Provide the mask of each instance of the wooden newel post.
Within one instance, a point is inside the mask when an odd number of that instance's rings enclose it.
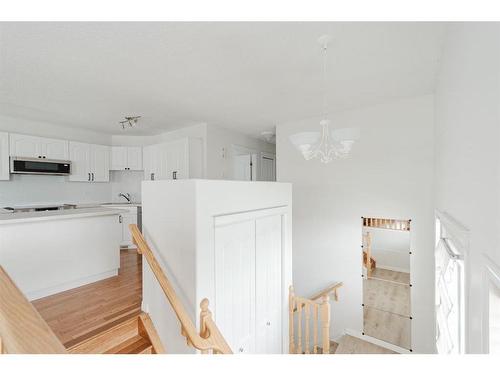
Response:
[[[207,319],[211,318],[211,313],[209,309],[208,310],[209,302],[208,300],[209,299],[205,298],[201,301],[200,306],[201,309],[200,314],[200,336],[205,339],[208,338],[209,334],[206,324]],[[208,350],[202,350],[201,353],[204,354],[208,354]]]
[[[320,307],[320,316],[321,322],[322,340],[323,354],[330,354],[330,339],[329,335],[330,325],[330,304],[328,295],[324,295],[321,302]]]
[[[294,335],[294,311],[295,305],[294,294],[294,290],[293,286],[290,286],[289,289],[289,354],[295,354]]]

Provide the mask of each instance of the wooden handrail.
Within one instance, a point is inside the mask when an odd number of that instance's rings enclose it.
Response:
[[[66,350],[60,341],[37,311],[15,284],[4,269],[0,265],[0,353],[19,354],[65,354]]]
[[[330,295],[333,293],[335,301],[338,301],[338,289],[343,286],[343,282],[337,282],[333,284],[322,290],[311,297],[308,299],[315,301],[326,295]]]
[[[136,224],[130,224],[129,227],[132,235],[133,241],[137,247],[138,252],[144,256],[174,311],[181,325],[181,334],[186,337],[188,344],[205,353],[212,351],[213,353],[232,354],[231,350],[227,343],[211,318],[211,313],[208,309],[208,300],[206,300],[206,318],[203,325],[203,338],[196,330],[195,325],[189,316],[184,306],[178,297],[173,287]]]

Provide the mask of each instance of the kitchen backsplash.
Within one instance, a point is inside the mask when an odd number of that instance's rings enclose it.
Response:
[[[144,172],[122,171],[112,171],[110,174],[110,183],[67,182],[67,177],[59,176],[17,175],[11,175],[10,181],[0,181],[0,207],[11,206],[18,206],[36,204],[67,203],[90,203],[121,202],[125,200],[117,196],[119,192],[130,193],[134,202],[140,202],[141,198],[141,183]]]

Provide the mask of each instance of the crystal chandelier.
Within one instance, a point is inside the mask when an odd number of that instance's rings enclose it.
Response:
[[[323,53],[323,118],[320,122],[321,132],[303,132],[292,134],[289,138],[291,142],[301,153],[306,160],[318,159],[323,163],[328,163],[336,159],[346,158],[349,154],[355,141],[359,138],[359,129],[355,128],[330,129],[330,120],[328,120],[327,107],[326,73],[327,59],[327,50],[330,39],[329,35],[322,35],[318,41],[321,46]]]

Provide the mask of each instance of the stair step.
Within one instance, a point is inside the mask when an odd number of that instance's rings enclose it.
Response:
[[[137,324],[138,317],[136,316],[122,323],[84,341],[68,349],[69,352],[73,354],[80,354],[103,353],[115,347],[121,343],[139,334]]]
[[[105,352],[105,354],[138,354],[142,353],[146,354],[149,350],[150,354],[152,350],[152,346],[150,341],[141,336],[137,335],[121,343],[116,346]]]
[[[75,354],[148,354],[165,353],[164,348],[148,315],[144,313],[141,314],[125,321],[68,349],[68,353]]]

